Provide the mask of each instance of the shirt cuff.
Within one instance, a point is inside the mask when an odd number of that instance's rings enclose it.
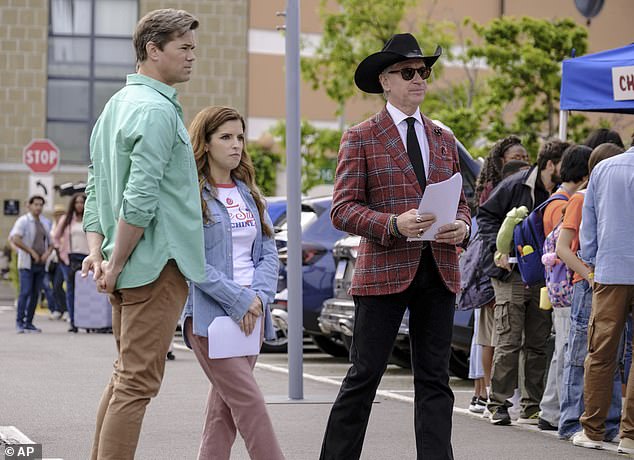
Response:
[[[154,213],[141,210],[142,209],[137,208],[124,199],[121,206],[120,217],[127,223],[133,226],[142,228],[146,228],[154,217]]]

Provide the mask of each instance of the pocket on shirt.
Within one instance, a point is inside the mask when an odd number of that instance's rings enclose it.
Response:
[[[177,135],[181,142],[187,145],[190,145],[190,140],[189,135],[187,131],[184,127],[181,127],[177,128]]]
[[[183,127],[179,127],[177,130],[177,137],[178,141],[176,145],[178,146],[175,151],[176,157],[175,159],[178,166],[183,169],[188,169],[193,166],[193,151],[191,146],[191,142],[187,130]]]
[[[211,217],[211,221],[203,224],[204,236],[205,249],[210,250],[216,247],[222,240],[224,236],[221,221],[221,216],[214,214]]]

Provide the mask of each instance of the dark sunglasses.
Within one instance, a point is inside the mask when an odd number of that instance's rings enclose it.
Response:
[[[388,71],[388,73],[400,73],[401,77],[406,81],[409,81],[413,79],[417,72],[421,78],[425,80],[430,77],[431,72],[431,68],[425,67],[415,68],[407,67],[399,70]]]

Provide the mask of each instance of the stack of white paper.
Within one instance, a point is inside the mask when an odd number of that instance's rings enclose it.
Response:
[[[228,316],[224,316],[216,317],[208,327],[208,342],[209,348],[208,353],[210,358],[215,359],[245,356],[258,355],[260,350],[260,343],[262,314],[257,318],[255,327],[251,334],[247,336],[233,319]]]
[[[408,237],[407,241],[434,241],[434,237],[440,227],[451,223],[455,221],[462,187],[462,177],[460,173],[455,173],[451,178],[442,182],[429,184],[426,187],[418,209],[418,214],[429,213],[436,215],[436,220],[427,231],[426,231],[419,237]]]

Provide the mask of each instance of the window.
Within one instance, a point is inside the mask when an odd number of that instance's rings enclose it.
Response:
[[[47,136],[57,144],[61,151],[61,162],[67,164],[87,164],[89,160],[89,137],[93,126],[108,99],[125,84],[126,75],[135,71],[135,54],[132,44],[132,34],[138,18],[138,0],[50,0],[48,56],[47,113]]]

